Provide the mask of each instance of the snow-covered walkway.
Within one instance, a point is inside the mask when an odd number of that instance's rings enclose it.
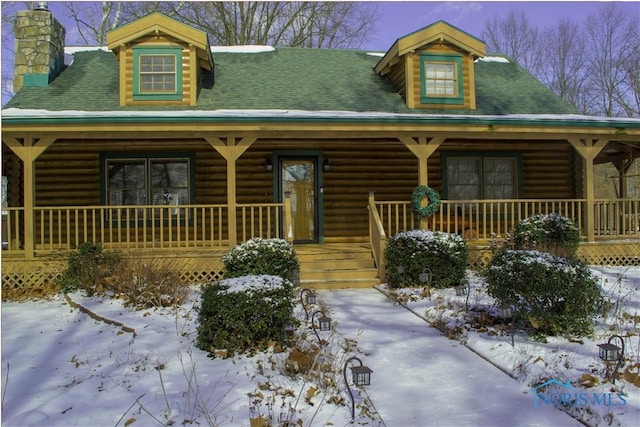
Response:
[[[387,427],[431,426],[576,426],[581,424],[562,411],[549,406],[535,407],[532,390],[519,383],[456,341],[448,339],[413,313],[393,303],[375,289],[321,291],[317,294],[330,308],[334,326],[342,336],[355,338],[363,355],[362,362],[372,369],[371,384],[366,387],[366,392]]]

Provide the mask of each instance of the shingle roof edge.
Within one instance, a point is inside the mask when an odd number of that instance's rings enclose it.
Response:
[[[71,111],[27,110],[16,108],[2,109],[2,124],[34,123],[115,122],[125,123],[150,121],[159,122],[247,122],[258,121],[325,122],[329,121],[340,122],[406,122],[492,124],[531,124],[553,126],[561,125],[586,126],[607,126],[640,128],[640,119],[591,116],[572,114],[527,114],[505,115],[465,115],[419,114],[366,112],[283,110],[185,110],[163,111],[160,116],[158,111]]]

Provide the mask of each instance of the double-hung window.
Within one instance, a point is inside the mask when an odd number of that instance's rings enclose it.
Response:
[[[152,209],[150,213],[146,213],[146,219],[159,219],[161,214],[163,218],[178,216],[185,220],[185,209],[179,206],[191,204],[193,189],[193,160],[191,155],[148,156],[141,155],[122,157],[105,157],[103,161],[105,201],[109,206],[164,205],[166,209]],[[138,219],[142,219],[143,209],[137,209]],[[130,216],[137,210],[128,210]]]
[[[463,104],[462,56],[458,55],[430,55],[425,54],[420,55],[421,97],[421,103],[426,104]]]
[[[519,170],[520,159],[517,155],[473,154],[462,156],[452,154],[443,156],[446,174],[445,178],[446,182],[445,188],[447,198],[453,200],[507,199],[513,199],[518,198],[520,185]]]
[[[182,99],[182,72],[181,68],[182,58],[182,52],[181,48],[175,47],[140,47],[133,50],[134,56],[134,91],[133,96],[134,100],[178,100]]]

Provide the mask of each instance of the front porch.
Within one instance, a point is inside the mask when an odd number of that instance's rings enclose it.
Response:
[[[170,263],[185,283],[207,283],[223,277],[222,255],[236,242],[243,242],[253,237],[292,239],[293,221],[289,197],[282,203],[240,204],[235,206],[235,227],[229,227],[229,209],[227,205],[36,207],[30,215],[22,208],[7,208],[3,216],[2,288],[23,289],[53,281],[66,267],[67,254],[84,241],[99,242],[106,248],[118,249],[126,256],[144,259],[152,263]],[[463,235],[470,246],[470,268],[484,268],[488,259],[491,240],[505,235],[521,219],[537,214],[556,213],[573,219],[582,231],[584,241],[579,248],[579,256],[589,264],[640,265],[640,199],[596,200],[590,209],[586,200],[443,200],[437,213],[425,220],[419,220],[406,201],[379,201],[369,194],[369,236],[324,242],[319,245],[295,245],[303,264],[302,279],[306,286],[323,288],[370,286],[377,270],[377,278],[385,278],[384,251],[388,237],[401,231],[421,228]],[[330,267],[346,258],[345,252],[359,260],[338,269]],[[33,218],[32,233],[25,233],[28,215]],[[362,270],[361,278],[353,270]]]

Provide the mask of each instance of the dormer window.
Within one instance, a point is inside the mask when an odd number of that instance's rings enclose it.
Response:
[[[159,92],[170,93],[175,93],[176,83],[176,57],[173,55],[139,55],[140,67],[140,93],[155,93]]]
[[[133,49],[134,59],[134,100],[178,100],[182,99],[182,72],[181,68],[182,60],[182,49],[178,47],[141,47]]]
[[[475,68],[474,60],[485,56],[485,42],[443,21],[439,21],[398,39],[377,64],[374,69],[379,76],[387,78],[402,97],[409,109],[461,109],[476,110]]]
[[[119,102],[121,106],[178,105],[197,105],[198,95],[203,84],[202,76],[212,74],[214,66],[210,45],[206,33],[179,22],[160,13],[156,12],[107,32],[107,45],[116,55],[119,65]]]
[[[420,58],[421,88],[421,94],[420,99],[422,104],[463,104],[462,55],[436,55],[422,54]]]

